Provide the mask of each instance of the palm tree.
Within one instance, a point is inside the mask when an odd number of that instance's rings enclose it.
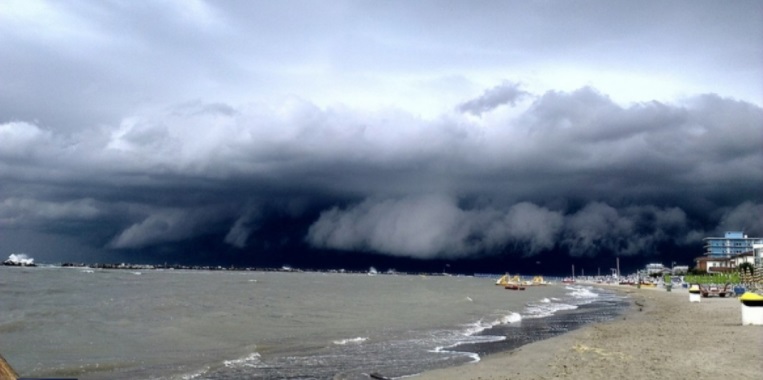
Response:
[[[746,272],[744,271],[749,271],[750,275],[754,275],[754,267],[751,263],[747,262],[743,262],[745,263],[742,263],[737,266],[737,271],[741,274]]]

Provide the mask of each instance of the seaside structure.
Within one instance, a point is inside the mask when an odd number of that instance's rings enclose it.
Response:
[[[754,266],[756,263],[754,252],[750,251],[744,253],[722,257],[703,256],[695,259],[697,269],[711,273],[720,273],[733,271],[740,265],[744,263],[749,263]]]
[[[726,231],[723,237],[707,237],[703,239],[704,243],[705,255],[695,258],[696,268],[702,271],[718,273],[733,271],[740,265],[744,263],[748,263],[754,266],[763,262],[763,238],[757,237],[749,237],[741,231]]]
[[[676,262],[672,262],[672,266],[666,266],[661,263],[648,263],[645,267],[641,272],[646,276],[661,275],[665,274],[678,275],[684,274],[688,272],[690,266],[684,265],[676,265],[675,266]]]
[[[731,257],[729,256],[753,251],[753,245],[758,244],[763,244],[763,238],[757,237],[749,237],[741,231],[726,231],[723,237],[707,237],[703,239],[706,256],[712,258]]]
[[[756,266],[763,265],[763,244],[753,244],[753,249],[754,265]]]
[[[661,274],[667,271],[669,271],[669,268],[666,268],[663,264],[659,263],[651,263],[646,265],[646,274],[649,275],[657,274]]]

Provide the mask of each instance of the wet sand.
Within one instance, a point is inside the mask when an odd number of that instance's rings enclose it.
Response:
[[[514,350],[485,357],[478,363],[426,372],[415,378],[419,380],[439,379],[478,380],[509,379],[513,380],[562,379],[674,379],[763,379],[763,326],[741,326],[741,303],[736,298],[703,298],[700,303],[690,303],[688,293],[684,288],[670,293],[657,288],[615,287],[632,298],[632,305],[627,313],[613,321],[587,326],[563,335],[526,345]]]

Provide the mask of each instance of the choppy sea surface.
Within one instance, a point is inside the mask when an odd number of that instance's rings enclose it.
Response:
[[[0,267],[0,352],[22,377],[74,377],[83,379],[367,379],[372,372],[391,378],[412,375],[426,370],[478,361],[485,355],[563,333],[581,325],[611,319],[623,311],[627,301],[611,291],[588,286],[553,286],[530,287],[525,291],[510,291],[494,285],[495,279],[454,276],[364,275],[352,274],[146,270],[140,271],[45,267],[30,268]]]

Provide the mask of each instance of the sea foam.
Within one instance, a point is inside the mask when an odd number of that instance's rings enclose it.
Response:
[[[369,339],[366,337],[357,337],[355,338],[354,338],[338,340],[333,341],[333,344],[339,345],[354,344],[359,344]]]
[[[577,286],[568,286],[564,288],[572,291],[568,294],[575,298],[580,299],[584,299],[595,298],[599,297],[599,294],[592,292],[589,288]]]
[[[34,259],[25,254],[21,253],[19,254],[10,254],[8,260],[5,260],[8,262],[17,265],[33,265],[34,263]]]
[[[560,311],[567,310],[573,310],[578,308],[578,306],[573,305],[561,302],[542,302],[535,304],[528,304],[524,312],[525,318],[542,318],[551,316],[555,314]]]
[[[522,320],[522,316],[519,313],[511,312],[510,313],[503,315],[496,319],[491,321],[485,321],[481,320],[468,324],[464,330],[463,329],[462,335],[468,336],[472,336],[481,333],[481,332],[496,326],[520,322]]]
[[[257,368],[261,363],[261,357],[259,353],[255,352],[247,356],[242,358],[231,360],[226,360],[223,362],[224,366],[229,368],[232,367],[250,367]]]
[[[451,346],[445,347],[440,346],[435,348],[436,349],[429,351],[435,353],[442,353],[455,354],[465,356],[470,358],[471,360],[469,363],[471,364],[479,362],[482,358],[477,353],[461,351],[453,351],[448,349],[459,345],[461,344],[456,344]]]

